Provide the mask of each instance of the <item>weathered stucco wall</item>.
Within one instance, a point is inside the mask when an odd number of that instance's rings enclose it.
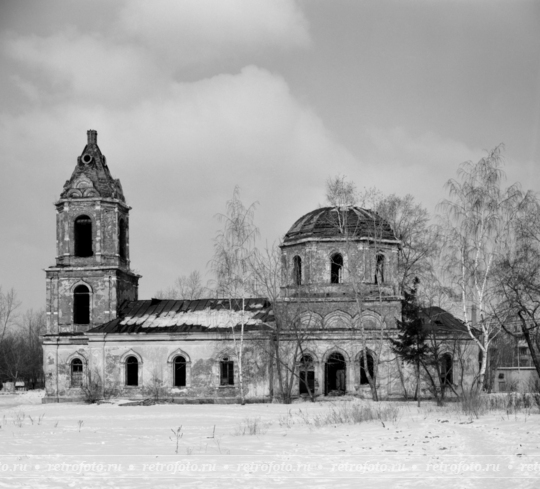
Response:
[[[116,397],[130,399],[152,398],[185,401],[223,402],[239,400],[239,360],[234,353],[232,338],[192,336],[182,339],[160,338],[156,335],[146,335],[142,338],[131,335],[103,339],[102,335],[91,335],[90,342],[84,337],[66,337],[48,341],[44,347],[44,367],[46,379],[46,401],[82,400],[86,398]],[[358,332],[336,330],[318,334],[302,343],[303,354],[311,356],[316,396],[346,394],[367,398],[371,396],[369,385],[361,380],[363,348]],[[405,364],[393,353],[387,340],[378,338],[374,331],[367,341],[367,351],[376,361],[375,377],[379,395],[383,398],[404,396],[404,386],[410,396],[414,394],[416,379],[412,366]],[[270,395],[280,392],[276,365],[267,354],[274,350],[268,339],[251,338],[247,337],[244,354],[244,393],[247,400],[270,400]],[[454,340],[440,345],[441,353],[447,352],[452,355],[453,382],[455,390],[469,389],[475,377],[475,360],[478,351],[470,341]],[[345,389],[340,392],[332,392],[327,364],[336,352],[343,358]],[[234,361],[234,386],[220,386],[220,361],[225,356]],[[85,389],[73,388],[71,384],[71,361],[77,357],[83,362]],[[186,387],[174,387],[174,359],[179,354],[186,359]],[[126,386],[126,358],[134,355],[139,361],[138,386]],[[289,365],[295,365],[296,373],[292,392],[293,396],[299,396],[300,353],[295,362],[288,358]],[[429,395],[429,385],[424,381],[421,386],[423,395]],[[292,356],[294,340],[288,350]]]
[[[65,266],[94,266],[98,265],[129,267],[129,208],[121,202],[111,199],[93,198],[95,199],[73,199],[61,201],[57,204],[57,264]],[[89,257],[75,257],[75,220],[82,215],[88,216],[92,222],[92,245],[93,255]],[[119,227],[120,219],[123,219],[126,225],[126,259],[120,258],[119,241]]]
[[[83,332],[96,325],[102,324],[117,317],[118,309],[124,301],[138,300],[138,276],[115,268],[110,268],[68,267],[64,269],[47,269],[47,308],[48,324],[47,333],[54,334],[61,332]],[[90,290],[90,323],[86,325],[73,325],[74,288],[81,284],[86,285]]]
[[[203,339],[177,340],[153,336],[144,338],[106,338],[105,344],[97,335],[84,345],[67,344],[67,338],[65,344],[46,344],[44,362],[47,380],[47,398],[54,402],[57,396],[63,400],[85,398],[87,390],[98,386],[97,397],[116,397],[134,399],[146,398],[175,399],[201,399],[236,398],[240,397],[239,384],[239,363],[235,354],[232,338],[225,336]],[[258,338],[246,341],[244,353],[244,392],[247,399],[263,399],[269,395],[268,346],[260,347],[266,340]],[[86,389],[71,388],[71,361],[76,357],[84,362]],[[224,356],[234,361],[234,386],[220,386],[220,361]],[[174,358],[180,354],[187,360],[186,387],[174,387]],[[126,358],[134,355],[139,361],[138,386],[126,386]]]
[[[377,253],[381,252],[385,255],[384,276],[384,281],[392,285],[396,282],[397,259],[397,245],[393,244],[346,241],[325,241],[323,242],[312,242],[290,245],[282,247],[282,254],[285,273],[285,285],[294,285],[293,272],[294,268],[293,261],[294,256],[300,256],[302,260],[302,283],[307,284],[330,284],[330,276],[331,256],[339,252],[343,257],[343,283],[357,282],[374,283],[376,260]]]

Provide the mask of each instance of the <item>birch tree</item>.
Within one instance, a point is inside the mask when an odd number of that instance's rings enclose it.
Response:
[[[463,318],[471,338],[477,345],[481,353],[481,359],[477,385],[479,391],[482,387],[485,379],[489,346],[500,330],[489,313],[489,306],[493,293],[494,267],[497,259],[507,250],[513,231],[512,224],[518,213],[524,197],[519,185],[503,186],[505,175],[503,171],[503,146],[499,145],[476,163],[469,161],[459,167],[457,180],[451,179],[445,184],[450,197],[439,204],[439,208],[442,212],[443,226],[446,234],[445,245],[448,267],[460,292]],[[478,312],[478,321],[474,324],[470,312],[471,306]]]
[[[351,288],[357,311],[358,323],[352,325],[352,333],[358,333],[361,347],[361,366],[368,382],[373,400],[378,401],[378,391],[375,376],[377,372],[383,346],[387,342],[384,327],[385,322],[383,319],[378,336],[371,335],[371,345],[376,349],[374,356],[370,354],[368,346],[368,336],[362,316],[366,299],[371,293],[371,289],[366,283],[365,273],[360,272],[363,260],[354,258],[359,252],[358,245],[359,231],[353,223],[349,221],[349,211],[356,206],[360,198],[364,204],[369,201],[373,202],[379,199],[381,194],[373,188],[360,195],[356,188],[355,184],[342,175],[327,180],[326,191],[326,199],[335,209],[335,221],[331,223],[336,227],[337,234],[340,236],[348,258],[347,263],[347,283]],[[380,241],[381,220],[375,212],[363,211],[367,216],[371,216],[372,228],[369,232],[371,241],[370,247],[375,248]],[[377,287],[379,291],[379,298],[381,300],[380,287]],[[373,363],[370,369],[370,356]]]
[[[244,332],[246,321],[245,300],[249,295],[253,281],[250,264],[255,250],[255,243],[259,233],[258,229],[254,223],[254,214],[257,203],[253,203],[247,208],[240,199],[240,189],[236,185],[231,199],[227,201],[225,213],[217,214],[217,218],[222,225],[215,238],[214,256],[211,262],[211,267],[216,277],[218,295],[228,298],[231,314],[231,330],[235,352],[238,363],[238,370],[239,388],[242,404],[245,404],[243,360],[244,354]],[[240,330],[238,336],[236,331],[237,321],[237,315],[233,314],[233,304],[237,299],[241,305],[240,324]]]

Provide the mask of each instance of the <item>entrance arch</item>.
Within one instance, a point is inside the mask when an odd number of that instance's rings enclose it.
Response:
[[[344,394],[346,391],[346,361],[342,354],[338,352],[333,352],[328,358],[325,364],[325,396],[332,392],[339,394]]]

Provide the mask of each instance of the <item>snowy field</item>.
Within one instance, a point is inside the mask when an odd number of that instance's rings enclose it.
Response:
[[[439,409],[427,401],[420,409],[413,403],[372,403],[356,400],[313,403],[236,405],[166,405],[140,406],[64,404],[42,405],[39,392],[0,397],[0,488],[159,488],[172,487],[231,488],[359,488],[540,488],[540,415],[536,407],[515,412],[491,411],[477,418],[462,413],[454,403]],[[335,420],[357,409],[379,413],[382,418],[358,423],[342,423]]]

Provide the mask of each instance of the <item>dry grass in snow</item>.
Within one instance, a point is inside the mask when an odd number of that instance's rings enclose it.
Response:
[[[320,403],[233,405],[183,405],[123,406],[116,404],[39,404],[39,397],[35,393],[21,396],[0,396],[0,488],[69,488],[136,488],[195,487],[214,488],[288,488],[309,487],[338,489],[352,487],[387,488],[540,488],[540,415],[536,406],[528,401],[510,402],[504,396],[495,402],[480,401],[473,407],[452,403],[440,408],[426,402],[420,409],[414,403],[341,400]]]

